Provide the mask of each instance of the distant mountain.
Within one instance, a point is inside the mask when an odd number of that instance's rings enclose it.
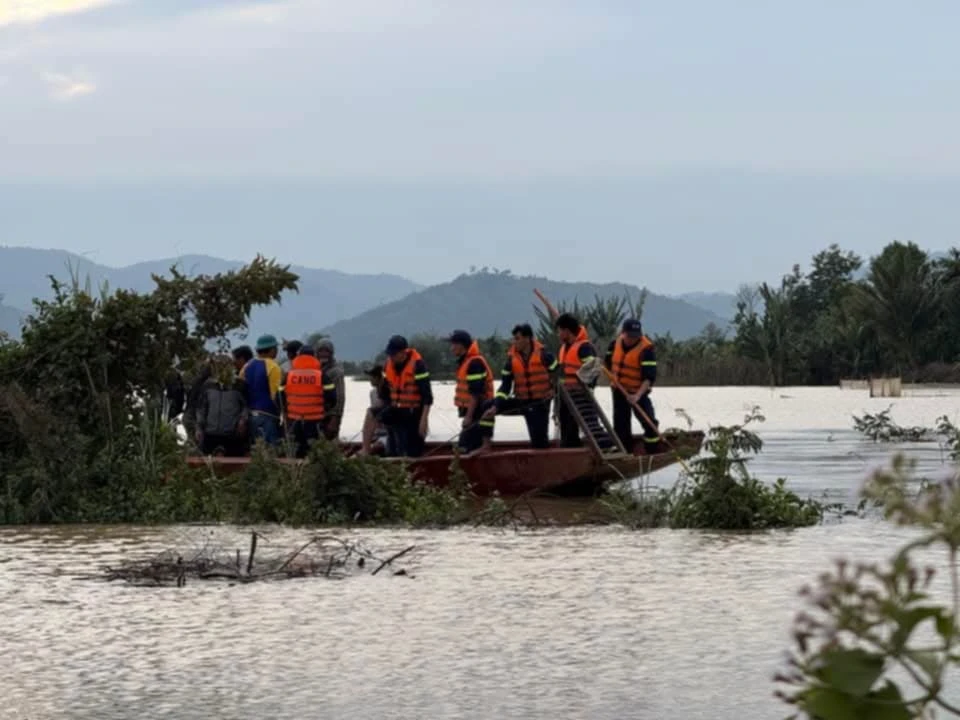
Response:
[[[5,334],[10,337],[18,337],[20,333],[20,326],[25,313],[17,309],[0,303],[0,333]]]
[[[640,293],[638,288],[620,283],[601,284],[557,282],[534,276],[518,277],[501,273],[477,273],[458,277],[451,282],[430,287],[347,320],[333,324],[323,330],[333,338],[340,358],[351,360],[367,360],[379,353],[392,333],[410,336],[420,332],[447,333],[462,327],[479,337],[496,332],[506,336],[518,322],[535,322],[533,288],[539,288],[554,303],[579,299],[581,303],[591,303],[595,296],[608,297]],[[723,328],[727,323],[722,317],[684,301],[651,293],[647,296],[643,319],[647,331],[653,334],[671,333],[677,339],[689,338],[699,333],[711,322]]]
[[[111,290],[120,288],[142,291],[152,290],[151,274],[166,275],[172,265],[189,275],[222,273],[241,267],[244,263],[197,255],[142,263],[120,268],[111,268],[91,262],[83,257],[59,250],[42,250],[14,247],[0,247],[0,291],[5,305],[28,313],[32,308],[32,298],[49,298],[52,294],[47,276],[52,275],[63,282],[70,282],[72,273],[82,284],[88,281],[94,291],[106,282]],[[252,334],[268,332],[287,338],[300,337],[319,328],[395,300],[422,288],[406,278],[387,274],[353,275],[336,271],[292,266],[291,270],[300,276],[300,293],[286,293],[279,305],[254,310],[250,324]]]
[[[678,295],[677,298],[712,313],[728,321],[732,320],[736,313],[736,296],[730,293],[718,292],[692,292]]]

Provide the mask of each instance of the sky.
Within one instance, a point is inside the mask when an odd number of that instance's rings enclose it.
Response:
[[[285,0],[266,2],[183,0],[0,0],[0,186],[0,243],[81,250],[110,265],[195,251],[244,260],[259,251],[301,264],[355,271],[398,272],[422,283],[445,280],[472,265],[494,265],[566,279],[637,281],[659,291],[731,289],[746,279],[769,279],[833,241],[867,255],[896,237],[938,250],[954,243],[960,225],[952,203],[960,176],[960,89],[958,84],[960,4],[945,1],[739,2],[608,0]]]

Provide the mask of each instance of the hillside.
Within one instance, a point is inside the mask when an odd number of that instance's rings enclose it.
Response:
[[[354,360],[368,360],[382,350],[389,336],[396,333],[411,336],[419,332],[448,333],[457,328],[464,328],[479,337],[497,332],[505,336],[515,324],[521,322],[536,323],[533,288],[537,287],[555,303],[579,298],[581,302],[591,302],[596,295],[606,297],[640,293],[638,288],[619,283],[602,284],[557,282],[533,276],[519,277],[504,274],[479,273],[460,276],[451,282],[431,287],[361,314],[352,320],[338,322],[324,329],[336,343],[340,358]],[[670,333],[678,340],[696,335],[709,323],[726,326],[724,319],[684,301],[650,293],[647,297],[643,320],[648,331],[654,334]]]
[[[121,268],[110,268],[64,251],[9,247],[0,247],[0,289],[6,306],[21,311],[32,311],[32,298],[51,298],[48,274],[68,283],[72,272],[84,282],[88,277],[94,290],[105,281],[111,289],[121,288],[144,291],[152,288],[151,274],[165,274],[173,264],[187,274],[216,274],[240,267],[243,263],[198,255],[141,263]],[[396,275],[353,275],[336,271],[292,266],[292,270],[300,276],[300,292],[285,295],[280,305],[255,310],[251,319],[252,333],[269,332],[288,338],[295,337],[397,299],[421,288],[414,283]]]
[[[732,320],[736,313],[736,304],[737,300],[735,294],[720,292],[691,292],[679,295],[678,298],[727,320]]]

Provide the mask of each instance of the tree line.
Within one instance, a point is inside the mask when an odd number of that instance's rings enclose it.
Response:
[[[861,257],[834,244],[814,256],[807,271],[796,265],[775,284],[742,285],[736,295],[736,315],[726,328],[710,324],[698,336],[684,340],[675,339],[669,334],[651,336],[657,349],[661,385],[836,385],[840,379],[892,375],[914,382],[960,382],[960,248],[953,248],[944,257],[933,257],[913,243],[891,242],[866,263]],[[643,318],[645,293],[638,297],[594,298],[592,302],[560,304],[559,310],[572,312],[584,323],[601,353],[627,317]],[[424,357],[435,377],[453,377],[457,366],[444,338],[420,333],[409,339]],[[495,370],[503,364],[511,339],[497,334],[477,339],[481,349]],[[533,303],[536,336],[553,351],[559,344],[550,321],[539,306]],[[360,364],[345,363],[346,373],[362,373]]]

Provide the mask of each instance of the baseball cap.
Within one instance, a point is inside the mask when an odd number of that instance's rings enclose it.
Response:
[[[472,343],[473,340],[471,335],[467,331],[460,329],[453,331],[447,339],[448,342],[460,344],[469,347]]]
[[[643,333],[641,322],[633,317],[624,321],[622,328],[622,332],[629,337],[634,338],[642,337]]]

